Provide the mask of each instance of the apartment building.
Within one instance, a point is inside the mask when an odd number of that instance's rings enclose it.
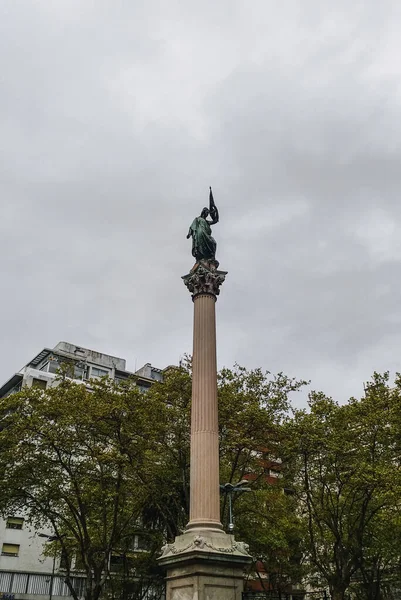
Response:
[[[145,391],[153,382],[163,380],[163,370],[155,368],[149,362],[135,372],[127,371],[125,359],[116,357],[77,346],[67,342],[59,342],[53,349],[47,348],[42,349],[36,356],[3,384],[0,388],[0,399],[25,387],[37,386],[43,389],[54,384],[59,370],[62,365],[67,367],[67,373],[73,380],[85,382],[92,378],[99,378],[105,376],[110,377],[116,381],[121,381],[130,377],[135,376],[138,386]]]

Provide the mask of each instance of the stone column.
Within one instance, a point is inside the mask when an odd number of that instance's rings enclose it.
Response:
[[[235,541],[234,536],[224,533],[220,520],[219,479],[219,450],[218,427],[215,305],[220,286],[225,280],[226,272],[217,270],[217,262],[201,261],[194,266],[188,275],[183,276],[184,283],[191,293],[194,303],[193,376],[192,391],[190,487],[190,519],[184,533],[176,538],[174,543],[165,545],[159,563],[167,568],[166,600],[241,600],[243,585],[244,569],[251,561],[246,544]]]
[[[193,376],[192,389],[191,436],[190,481],[190,519],[186,530],[194,528],[214,528],[223,529],[220,520],[219,476],[219,449],[218,426],[217,391],[216,337],[215,316],[215,295],[210,293],[200,293],[194,296]]]

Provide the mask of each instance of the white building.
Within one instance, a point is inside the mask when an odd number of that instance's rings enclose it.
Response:
[[[163,370],[153,367],[149,362],[135,372],[126,371],[126,360],[83,348],[66,342],[59,342],[53,349],[45,348],[20,370],[0,387],[0,398],[4,397],[25,387],[37,386],[43,389],[54,382],[61,364],[67,364],[71,377],[78,381],[86,381],[91,378],[108,376],[119,382],[135,375],[139,387],[143,389],[149,388],[153,381],[162,380]]]
[[[70,594],[63,577],[59,572],[60,566],[59,561],[43,555],[44,545],[51,542],[52,531],[44,529],[38,532],[31,529],[22,514],[12,514],[6,520],[0,519],[0,597],[4,600],[65,600]],[[126,363],[124,359],[89,350],[66,342],[59,342],[53,349],[45,348],[19,371],[0,387],[0,398],[5,397],[26,387],[36,386],[44,389],[55,384],[58,370],[62,364],[67,366],[68,372],[73,380],[84,382],[92,378],[107,376],[119,381],[135,376],[137,385],[144,391],[155,381],[163,379],[163,371],[154,367],[148,363],[135,372],[126,371]],[[74,580],[74,588],[82,591],[85,580],[78,572]]]
[[[47,598],[53,598],[69,596],[69,592],[62,576],[57,575],[58,565],[51,557],[45,557],[43,553],[44,545],[52,533],[43,531],[40,535],[29,527],[24,518],[20,516],[11,516],[5,520],[0,520],[0,536],[1,544],[0,567],[0,592],[5,600],[8,598],[37,600]],[[76,577],[74,583],[77,590],[82,589],[84,582],[83,577]]]

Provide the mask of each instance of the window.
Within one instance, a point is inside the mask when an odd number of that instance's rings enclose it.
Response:
[[[61,569],[68,570],[69,566],[69,558],[67,554],[64,549],[63,549],[61,553],[59,568]]]
[[[134,545],[134,549],[140,551],[149,551],[151,546],[150,541],[149,539],[142,535],[137,535],[135,536]]]
[[[2,548],[2,556],[7,556],[18,557],[19,553],[20,545],[16,544],[13,544],[3,543]]]
[[[20,382],[17,384],[6,393],[4,397],[6,397],[21,390],[22,388],[22,383]]]
[[[75,556],[75,562],[74,569],[78,571],[85,571],[85,567],[83,559],[82,561],[82,556],[79,554]]]
[[[56,374],[60,366],[59,362],[55,359],[51,359],[50,363],[49,361],[49,366],[48,371],[51,373]]]
[[[15,517],[8,517],[6,523],[6,528],[17,529],[22,529],[24,520],[23,518]]]
[[[137,383],[137,385],[141,392],[147,392],[151,385],[150,383],[145,382],[141,380],[138,380]]]
[[[84,363],[80,362],[80,363],[75,364],[73,377],[80,380],[87,379],[88,377],[89,367]]]
[[[129,374],[121,372],[116,372],[115,377],[115,381],[119,383],[123,382],[124,381],[128,381],[130,378]]]
[[[53,358],[48,364],[47,362],[48,368],[46,368],[50,373],[57,374],[61,371],[63,375],[70,378],[82,380],[88,378],[88,372],[89,368],[84,362],[80,361],[75,361],[68,359],[61,358],[57,359]]]
[[[120,555],[112,554],[110,558],[110,570],[114,572],[117,572],[124,569],[125,559],[124,555]]]
[[[100,377],[107,376],[109,375],[109,371],[107,370],[91,366],[91,377]]]
[[[32,383],[32,387],[36,387],[42,389],[46,389],[47,385],[47,382],[44,380],[36,378],[33,378]]]

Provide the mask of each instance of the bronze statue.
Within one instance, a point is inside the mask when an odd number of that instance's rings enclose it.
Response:
[[[205,207],[202,211],[200,216],[195,218],[190,227],[188,232],[187,239],[192,238],[192,254],[197,262],[203,260],[215,262],[218,268],[218,263],[215,258],[217,244],[211,234],[211,227],[209,226],[216,224],[219,220],[219,215],[218,210],[214,202],[212,190],[210,186],[209,201],[209,208]],[[210,214],[211,220],[206,220]]]

